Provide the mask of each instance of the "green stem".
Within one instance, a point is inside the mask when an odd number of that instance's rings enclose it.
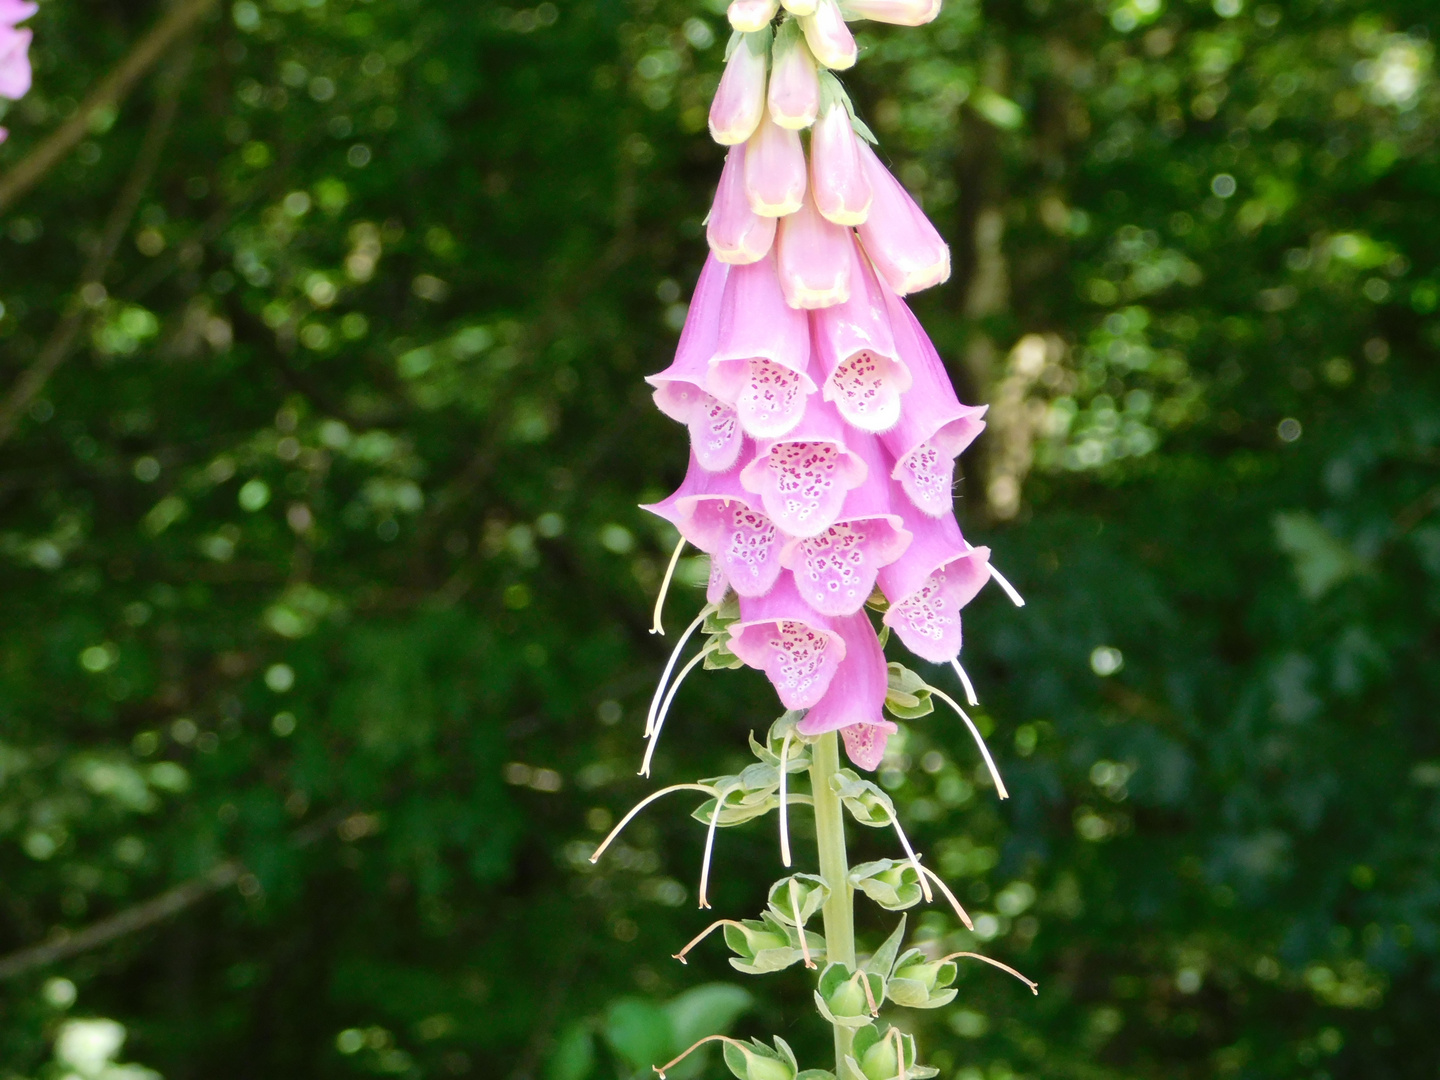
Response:
[[[812,764],[810,769],[820,873],[829,887],[829,896],[823,908],[823,921],[828,961],[842,962],[852,967],[856,964],[853,919],[853,891],[849,885],[843,811],[843,805],[829,782],[839,769],[838,737],[834,731],[821,736],[812,746]],[[837,1079],[845,1076],[845,1057],[851,1050],[854,1032],[837,1024],[834,1028]]]

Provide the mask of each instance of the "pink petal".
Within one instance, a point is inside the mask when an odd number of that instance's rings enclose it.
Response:
[[[865,222],[858,228],[866,251],[881,276],[897,294],[902,295],[928,288],[948,279],[950,272],[950,256],[948,247],[905,189],[881,162],[870,147],[857,140],[857,146],[866,176],[872,188],[873,200]]]
[[[883,736],[898,730],[895,725],[884,719],[883,708],[888,686],[888,674],[884,654],[868,615],[862,612],[834,622],[834,626],[845,646],[845,653],[825,693],[800,722],[797,729],[804,735],[811,736],[834,730],[845,730],[858,725],[880,727],[880,744],[883,749]],[[874,755],[872,764],[857,763],[872,769],[879,756]]]
[[[896,346],[912,377],[912,388],[905,394],[898,424],[881,436],[884,443],[897,462],[891,475],[901,482],[908,497],[921,509],[932,516],[947,514],[952,510],[955,459],[983,431],[986,408],[960,404],[943,363],[918,321],[901,299],[887,293],[886,302]]]
[[[777,219],[758,215],[751,209],[744,185],[744,165],[745,147],[744,143],[730,147],[727,155],[710,213],[706,222],[707,241],[716,258],[725,263],[742,265],[755,262],[764,257],[772,248],[777,228]]]
[[[748,665],[765,671],[785,707],[791,709],[810,708],[825,693],[846,653],[846,643],[836,631],[834,621],[809,609],[787,578],[783,576],[765,596],[740,601],[741,619],[729,627],[731,651]]]
[[[751,208],[758,215],[777,218],[793,213],[800,208],[807,186],[805,158],[798,133],[781,127],[763,109],[760,123],[748,143],[744,163],[744,182]]]
[[[781,530],[793,536],[805,537],[819,535],[833,524],[841,510],[848,492],[864,483],[868,470],[863,458],[848,447],[845,426],[832,407],[813,395],[808,398],[805,415],[794,431],[781,439],[758,440],[756,457],[741,472],[741,482],[746,490],[759,495],[766,512]]]
[[[18,100],[28,92],[32,84],[32,73],[27,52],[34,34],[28,29],[15,29],[0,23],[0,97]]]
[[[865,221],[872,201],[871,187],[863,169],[857,144],[858,140],[845,105],[837,101],[825,112],[813,129],[811,139],[811,189],[816,207],[825,218],[839,225],[856,226]]]
[[[807,198],[797,211],[781,220],[776,242],[780,276],[787,304],[796,309],[818,309],[844,302],[851,293],[854,260],[850,255],[853,243],[851,231],[827,221]]]
[[[717,342],[709,362],[710,372],[706,387],[715,397],[734,406],[742,428],[756,438],[778,438],[795,428],[804,414],[807,399],[818,387],[809,373],[811,354],[809,328],[806,316],[786,305],[779,281],[776,256],[772,254],[754,263],[733,268],[724,291]]]
[[[898,731],[898,725],[887,720],[882,720],[876,723],[858,724],[841,729],[847,755],[851,762],[864,770],[873,771],[882,761],[889,735]]]
[[[892,334],[884,291],[853,240],[848,244],[852,286],[849,298],[841,303],[813,313],[812,328],[816,354],[823,377],[823,399],[833,402],[846,422],[864,431],[879,432],[895,426],[902,413],[901,395],[911,387],[911,373],[899,354]]]
[[[715,141],[724,145],[743,143],[755,132],[765,108],[765,92],[768,34],[746,34],[739,43],[728,60],[710,109],[709,130]]]

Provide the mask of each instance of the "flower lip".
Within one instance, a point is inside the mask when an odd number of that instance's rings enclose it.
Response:
[[[758,440],[756,457],[741,470],[741,482],[746,490],[759,495],[769,517],[787,534],[802,537],[816,536],[828,529],[841,511],[847,493],[864,482],[869,470],[863,457],[848,447],[845,426],[832,406],[811,395],[804,416],[793,432],[783,438]]]
[[[869,617],[863,610],[836,622],[836,629],[845,646],[844,658],[839,664],[826,692],[799,723],[796,729],[808,737],[837,729],[845,733],[847,753],[856,764],[866,769],[874,769],[882,756],[886,738],[899,728],[884,718],[883,707],[889,681],[884,653]]]
[[[834,402],[844,421],[864,431],[879,432],[894,427],[902,416],[901,395],[912,387],[912,376],[896,345],[884,289],[852,239],[847,252],[852,267],[850,295],[844,302],[813,313],[812,323],[816,354],[825,377],[822,392],[826,401]]]
[[[728,627],[731,651],[748,665],[765,671],[786,709],[810,708],[823,697],[846,654],[847,646],[831,618],[816,612],[805,603],[791,581],[782,575],[771,590],[760,597],[740,599],[741,619]]]

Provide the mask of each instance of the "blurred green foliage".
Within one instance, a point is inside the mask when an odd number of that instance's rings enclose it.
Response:
[[[0,989],[0,1076],[41,1076],[66,1016],[113,1016],[130,1029],[123,1054],[173,1079],[272,1077],[629,1078],[693,1033],[778,1031],[810,1061],[826,1042],[798,971],[733,987],[718,945],[698,947],[685,970],[667,959],[711,917],[692,908],[702,831],[676,800],[650,809],[595,868],[586,859],[600,836],[650,785],[635,776],[643,714],[665,647],[644,630],[673,534],[637,509],[684,472],[684,434],[653,411],[640,376],[666,364],[704,253],[701,225],[722,156],[703,131],[726,33],[720,10],[664,0],[570,0],[524,8],[434,0],[239,0],[219,10],[32,192],[0,216],[0,387],[33,366],[69,304],[83,304],[83,333],[0,454],[0,948],[49,942],[239,859],[236,884],[142,930],[9,978]],[[986,967],[961,968],[955,1005],[913,1016],[927,1058],[956,1080],[1046,1077],[1435,1078],[1440,1001],[1440,376],[1440,106],[1431,0],[952,0],[925,30],[861,29],[862,62],[847,82],[888,158],[953,243],[955,278],[916,303],[967,398],[993,404],[961,494],[962,522],[1029,598],[1018,612],[992,589],[970,609],[966,656],[1013,799],[997,805],[965,731],[938,712],[909,724],[880,773],[912,835],[976,915],[973,935],[937,907],[918,919],[919,934],[1009,961],[1040,982],[1040,997]],[[0,173],[16,165],[159,16],[159,5],[48,2],[36,19],[36,91],[8,110]],[[733,770],[779,709],[755,672],[703,672],[682,692],[654,773],[664,783]],[[753,916],[778,865],[770,824],[722,833],[712,891],[716,916]],[[103,285],[72,296],[151,131],[164,145]],[[855,838],[856,862],[894,854],[879,834]],[[670,599],[674,625],[701,605],[684,587]]]

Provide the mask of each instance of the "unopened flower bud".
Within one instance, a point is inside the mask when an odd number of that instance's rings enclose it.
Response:
[[[865,173],[871,185],[873,200],[866,220],[859,228],[862,243],[877,271],[895,293],[902,296],[943,282],[950,276],[950,255],[948,247],[910,195],[867,145],[856,142]]]
[[[848,111],[839,100],[828,105],[813,129],[811,139],[811,190],[816,207],[825,218],[839,225],[855,226],[865,222],[872,202],[872,189],[862,165],[856,136]]]
[[[835,0],[818,0],[812,14],[800,18],[801,26],[812,53],[821,65],[832,70],[844,70],[854,65],[857,57],[857,47],[854,39]]]
[[[766,67],[770,33],[766,31],[743,35],[729,57],[710,109],[709,130],[715,141],[724,145],[732,145],[744,142],[755,132],[765,108]]]
[[[798,211],[803,201],[807,186],[807,169],[804,153],[798,132],[780,127],[763,108],[759,123],[747,144],[744,165],[744,182],[751,208],[758,216],[783,217]]]
[[[745,190],[744,175],[745,144],[738,144],[729,149],[706,226],[707,241],[716,258],[727,264],[742,265],[757,262],[768,254],[774,241],[777,227],[777,219],[756,214],[751,207]]]
[[[850,231],[827,220],[819,214],[810,200],[806,199],[797,210],[781,220],[777,237],[780,279],[787,303],[791,308],[812,310],[829,307],[846,302],[850,297],[856,262],[853,254],[854,240]]]
[[[817,0],[781,0],[786,11],[795,16],[800,17],[812,15],[816,9]]]
[[[776,123],[787,129],[800,130],[812,126],[818,114],[820,99],[820,87],[815,61],[801,35],[798,25],[792,20],[784,24],[776,36],[773,54],[773,68],[767,93],[769,113]]]
[[[841,0],[842,11],[847,19],[856,20],[864,19],[896,25],[913,26],[923,25],[934,20],[941,9],[941,0]]]
[[[732,1040],[726,1042],[724,1052],[725,1063],[732,1073],[741,1080],[796,1080],[798,1066],[793,1053],[783,1039],[775,1038],[777,1049],[773,1050],[755,1038],[748,1043]]]
[[[756,32],[768,26],[778,11],[779,5],[778,0],[732,0],[727,9],[727,17],[734,30],[742,32]]]

